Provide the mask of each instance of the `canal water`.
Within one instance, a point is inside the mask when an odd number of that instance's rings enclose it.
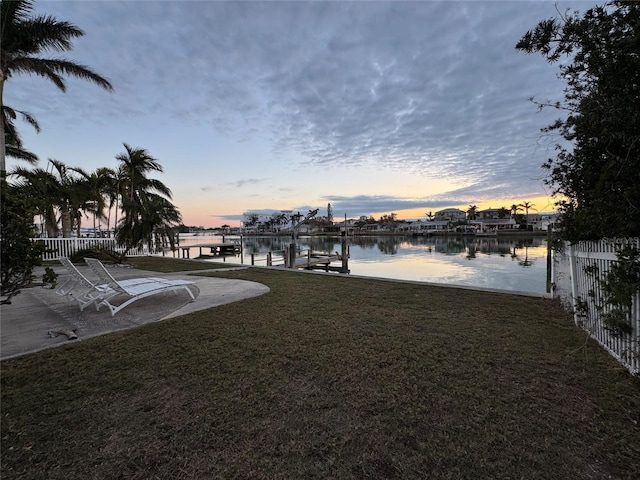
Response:
[[[357,275],[465,286],[537,293],[545,293],[547,289],[547,243],[545,237],[494,237],[448,236],[418,237],[392,236],[370,237],[348,238],[350,274]],[[213,258],[208,260],[233,264],[251,265],[252,253],[256,265],[265,265],[267,252],[281,252],[292,242],[289,237],[270,236],[266,237],[242,237],[242,254]],[[315,253],[333,254],[341,251],[341,237],[302,237],[297,240],[298,248],[302,250],[310,249]],[[217,236],[193,236],[180,238],[181,247],[194,245],[190,250],[190,258],[196,258],[199,254],[198,244],[222,243],[222,238]],[[226,237],[225,242],[240,242],[240,237]],[[209,250],[202,248],[203,255]]]

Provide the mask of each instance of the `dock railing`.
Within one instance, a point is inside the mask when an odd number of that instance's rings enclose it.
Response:
[[[251,263],[252,266],[260,266],[262,265],[270,267],[273,266],[286,266],[286,258],[285,251],[279,251],[273,252],[272,251],[265,253],[250,253]]]
[[[636,291],[632,296],[631,309],[625,313],[625,330],[620,329],[607,322],[617,306],[607,304],[603,285],[612,266],[620,261],[617,253],[625,247],[640,249],[640,238],[581,242],[571,245],[567,243],[563,252],[556,252],[554,259],[553,281],[555,285],[554,294],[560,297],[565,305],[573,310],[575,323],[582,328],[633,374],[640,374],[640,292]]]
[[[250,254],[251,261],[251,265],[262,265],[271,267],[276,266],[298,269],[323,268],[328,267],[331,262],[338,259],[337,255],[327,255],[314,252],[310,249],[300,250],[292,250],[292,246],[281,251],[272,251],[265,253],[258,254],[254,253]]]

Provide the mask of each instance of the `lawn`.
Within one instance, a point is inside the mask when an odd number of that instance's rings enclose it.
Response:
[[[1,363],[2,399],[1,478],[56,479],[191,479],[214,478],[280,479],[564,478],[574,479],[640,478],[640,380],[630,375],[579,330],[554,300],[396,282],[253,268],[205,274],[261,282],[272,290],[266,295]],[[160,258],[158,271],[185,270],[185,262]],[[144,260],[146,269],[154,269],[155,260]]]

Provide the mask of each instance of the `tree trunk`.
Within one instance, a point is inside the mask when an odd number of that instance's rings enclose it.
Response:
[[[45,227],[47,232],[47,236],[50,238],[57,238],[58,236],[58,228],[57,223],[53,224],[49,221],[45,220]]]
[[[111,217],[111,206],[110,206],[108,211],[107,222],[107,237],[111,237],[110,221]]]
[[[55,212],[52,209],[44,213],[43,217],[46,231],[49,238],[57,238],[59,233],[58,223]]]
[[[72,224],[71,213],[68,208],[64,208],[66,209],[61,209],[61,214],[62,232],[64,238],[71,238]]]
[[[4,178],[6,175],[6,155],[5,132],[4,118],[3,103],[3,91],[5,78],[4,73],[1,69],[0,71],[0,178]]]

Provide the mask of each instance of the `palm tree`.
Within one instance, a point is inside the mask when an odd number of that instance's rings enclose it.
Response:
[[[37,215],[41,216],[48,238],[58,238],[59,230],[58,222],[56,214],[59,200],[61,196],[62,186],[56,177],[51,173],[41,168],[38,168],[29,170],[22,167],[18,167],[11,173],[22,178],[15,183],[16,188],[27,190],[29,196],[33,201]]]
[[[170,189],[159,180],[148,178],[147,176],[151,171],[163,172],[163,168],[157,159],[153,158],[146,150],[138,147],[134,148],[124,143],[126,152],[117,155],[116,159],[121,163],[119,173],[120,179],[120,193],[124,200],[125,196],[130,201],[135,201],[144,193],[155,192],[171,199],[172,195]]]
[[[252,213],[245,217],[244,226],[246,228],[256,227],[257,224],[259,220],[259,215],[254,213]]]
[[[498,218],[506,218],[509,214],[509,210],[507,210],[503,205],[498,211]]]
[[[523,210],[522,209],[521,205],[512,204],[511,208],[510,209],[511,215],[514,219],[516,215],[517,215],[519,211]]]
[[[34,117],[27,112],[17,110],[5,105],[2,108],[2,120],[4,123],[4,130],[6,155],[33,164],[37,163],[38,158],[34,153],[24,150],[21,138],[14,124],[14,120],[17,118],[17,114],[21,115],[23,120],[31,124],[37,132],[40,132],[40,126]]]
[[[525,210],[524,222],[523,222],[527,227],[528,228],[528,219],[529,211],[531,208],[532,210],[535,205],[529,202],[525,201],[518,205],[520,208]]]
[[[105,169],[104,173],[109,176],[105,178],[104,193],[108,200],[108,207],[106,221],[107,219],[107,236],[111,237],[111,213],[115,206],[115,219],[113,224],[117,225],[117,215],[120,190],[119,188],[120,184],[120,169],[109,169],[108,175]]]
[[[42,214],[45,219],[45,224],[51,225],[55,223],[56,227],[47,227],[48,234],[57,231],[57,220],[54,213],[56,209],[59,214],[63,237],[67,238],[71,236],[71,232],[75,228],[79,237],[83,210],[88,210],[87,204],[91,202],[91,194],[85,183],[73,174],[77,170],[68,167],[61,161],[49,159],[49,163],[53,167],[51,173],[40,169],[30,171],[19,168],[13,172],[23,177],[27,182],[26,186],[33,189],[34,201],[41,206]]]
[[[124,196],[123,191],[126,176],[125,172],[125,168],[122,163],[117,169],[113,170],[113,176],[110,182],[109,191],[109,204],[108,227],[110,230],[110,224],[111,210],[114,209],[114,220],[113,225],[117,227],[118,221],[118,213],[121,208],[121,200]]]
[[[77,186],[74,179],[70,173],[70,169],[62,162],[54,159],[49,159],[49,161],[58,175],[57,180],[58,190],[57,206],[59,210],[62,227],[62,233],[64,238],[70,238],[72,230],[77,219],[78,201],[79,196],[75,190]]]
[[[520,204],[516,207],[520,207],[520,208],[525,210],[525,216],[528,217],[529,209],[534,209],[535,205],[529,202],[525,201]]]
[[[2,47],[0,53],[0,112],[5,115],[3,96],[5,82],[15,73],[37,75],[50,80],[62,91],[66,91],[64,76],[71,76],[88,80],[109,91],[113,90],[112,85],[104,78],[85,66],[66,59],[56,58],[39,58],[41,54],[49,51],[66,52],[73,48],[72,40],[85,35],[83,31],[69,22],[59,21],[52,17],[44,15],[32,16],[33,6],[32,0],[1,0],[0,5],[0,43]],[[6,153],[5,122],[0,120],[0,175],[4,175],[6,170],[5,157]]]
[[[93,172],[89,173],[80,168],[73,168],[74,171],[81,175],[80,184],[85,188],[85,201],[83,206],[83,210],[93,215],[93,228],[95,233],[97,230],[96,220],[108,219],[104,212],[106,208],[106,198],[111,195],[111,189],[114,172],[111,168],[102,167]]]
[[[268,231],[269,231],[273,232],[273,228],[274,220],[271,218],[264,222],[264,226],[267,232]]]
[[[171,202],[165,198],[158,195],[150,194],[146,206],[148,213],[145,217],[145,222],[153,225],[153,244],[165,247],[169,247],[173,250],[175,246],[178,235],[177,227],[182,223],[182,217],[177,207]],[[146,241],[150,250],[152,247],[152,242]]]
[[[289,223],[289,219],[285,213],[280,213],[276,218],[276,222],[278,226],[278,231],[280,231],[281,230],[283,226],[285,226]]]
[[[470,220],[475,220],[477,213],[478,207],[475,205],[470,205],[468,210],[466,212],[467,215]]]
[[[118,172],[117,192],[121,198],[123,217],[118,223],[117,241],[129,249],[145,243],[151,248],[154,239],[165,243],[167,239],[173,244],[174,240],[171,231],[182,220],[179,211],[169,200],[172,196],[170,189],[160,181],[146,176],[152,171],[162,172],[163,168],[157,159],[153,158],[144,148],[132,148],[124,142],[125,152],[115,157],[121,163]]]
[[[39,168],[31,170],[17,168],[11,173],[23,178],[18,183],[18,187],[27,189],[37,210],[38,214],[42,216],[49,237],[57,237],[59,231],[57,214],[59,214],[62,225],[62,231],[63,237],[67,238],[71,236],[71,231],[75,228],[79,237],[82,215],[82,210],[86,210],[91,198],[86,185],[71,173],[75,170],[70,168],[58,160],[48,159],[53,168],[51,172]]]
[[[176,228],[180,223],[182,219],[178,209],[167,199],[157,194],[144,192],[133,202],[127,198],[123,198],[123,209],[124,215],[120,223],[116,236],[118,243],[125,246],[127,250],[146,244],[150,250],[156,245],[168,246],[174,247],[176,238]]]

